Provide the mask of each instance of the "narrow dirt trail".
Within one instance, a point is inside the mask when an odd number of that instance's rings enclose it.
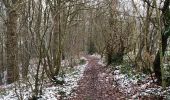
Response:
[[[121,97],[123,97],[122,93],[120,93],[118,89],[113,87],[113,77],[105,67],[99,64],[98,65],[99,60],[98,58],[90,56],[87,56],[88,64],[84,73],[83,77],[78,83],[79,87],[75,90],[74,95],[68,100],[125,100]]]

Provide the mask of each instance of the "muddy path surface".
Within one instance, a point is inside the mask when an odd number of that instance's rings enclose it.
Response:
[[[118,88],[113,86],[113,76],[106,67],[99,64],[99,58],[91,56],[86,56],[88,63],[88,64],[85,71],[83,76],[79,82],[78,81],[78,86],[74,92],[73,91],[73,95],[67,100],[124,100],[123,95],[121,92],[119,92]]]

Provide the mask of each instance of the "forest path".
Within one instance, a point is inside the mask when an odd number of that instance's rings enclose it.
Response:
[[[120,100],[120,97],[122,97],[122,93],[120,93],[118,89],[113,87],[113,78],[112,74],[109,74],[109,72],[106,67],[103,66],[98,63],[100,59],[96,57],[90,56],[86,56],[88,63],[88,64],[85,70],[84,74],[82,78],[78,83],[78,85],[79,85],[75,91],[73,96],[71,96],[69,100],[117,100],[119,97],[119,100]]]

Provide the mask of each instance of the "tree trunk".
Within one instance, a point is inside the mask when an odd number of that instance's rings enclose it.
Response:
[[[153,64],[154,68],[155,77],[157,78],[157,82],[160,86],[161,84],[161,79],[162,81],[161,72],[160,59],[160,54],[158,50],[158,54],[157,52],[156,57]]]
[[[7,59],[7,83],[9,84],[17,80],[19,76],[17,61],[17,17],[18,19],[16,11],[12,10],[14,11],[12,11],[8,13],[7,26],[7,31],[6,35],[7,34],[6,47],[7,55],[6,53]]]
[[[162,56],[164,56],[167,46],[167,43],[170,31],[169,29],[170,23],[169,25],[170,17],[169,19],[170,15],[169,16],[170,11],[169,8],[170,2],[169,0],[165,0],[164,3],[164,5],[162,11],[163,23],[165,27],[164,29],[166,30],[164,32],[162,29],[161,33],[158,34],[161,34],[162,51],[163,52],[158,51],[158,53],[157,53],[153,66],[154,64],[154,69],[155,75],[158,80],[157,82],[160,86],[164,80],[162,80],[162,74],[165,74],[161,72],[161,64],[160,53],[162,53]]]

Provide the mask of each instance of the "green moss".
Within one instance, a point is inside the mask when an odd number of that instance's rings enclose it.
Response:
[[[79,64],[80,65],[82,65],[86,63],[86,60],[82,59],[80,59]]]

